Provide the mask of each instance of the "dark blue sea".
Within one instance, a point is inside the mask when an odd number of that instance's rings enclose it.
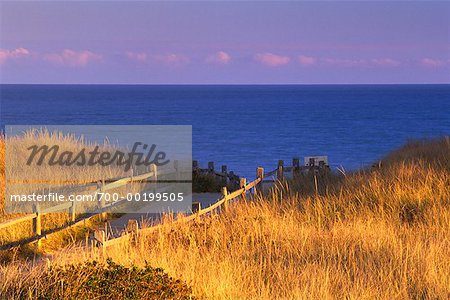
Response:
[[[194,85],[188,86],[173,85],[0,85],[1,104],[0,108],[1,126],[9,125],[78,124],[122,124],[193,125],[193,156],[204,166],[210,161],[215,161],[217,166],[225,164],[236,173],[253,178],[256,166],[261,165],[270,170],[275,168],[278,159],[284,159],[288,165],[293,158],[314,155],[328,155],[332,167],[342,166],[346,169],[355,169],[381,158],[410,139],[437,137],[450,134],[450,85],[259,85],[255,86],[237,85]]]

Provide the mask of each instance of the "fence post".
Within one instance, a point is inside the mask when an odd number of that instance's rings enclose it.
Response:
[[[228,194],[227,187],[222,187],[222,195],[223,195],[225,199],[224,204],[224,208],[226,212],[228,209],[228,202],[227,198],[226,198]]]
[[[227,183],[227,178],[228,174],[227,171],[227,167],[226,165],[222,165],[221,168],[221,174],[223,175],[222,180],[222,182],[226,187]]]
[[[152,178],[153,184],[153,192],[156,193],[157,191],[157,181],[158,177],[157,170],[157,166],[155,164],[151,164],[150,166],[150,170],[153,174]]]
[[[284,177],[284,162],[283,160],[279,160],[278,162],[277,175],[277,180],[282,181],[283,181]]]
[[[214,162],[208,162],[208,173],[214,173]]]
[[[315,171],[315,160],[314,158],[310,158],[309,161],[309,172],[312,173]]]
[[[104,180],[97,182],[97,190],[101,193],[97,193],[97,201],[99,201],[101,212],[100,216],[101,220],[104,220],[106,217],[106,212],[104,212],[105,202],[105,198],[103,194],[104,192]]]
[[[74,200],[73,199],[71,207],[69,209],[69,216],[71,220],[71,222],[75,222],[76,216],[76,201]]]
[[[230,186],[234,188],[236,184],[235,180],[235,176],[234,171],[230,171],[228,174],[228,175]]]
[[[255,186],[254,191],[255,193],[258,189],[262,191],[263,184],[262,186],[262,180],[264,177],[264,168],[260,166],[256,169],[256,176],[257,178],[261,178],[261,181]]]
[[[33,209],[36,214],[36,216],[33,220],[33,230],[35,235],[37,236],[41,236],[42,232],[41,221],[42,223],[42,216],[39,202],[34,204],[34,209]],[[37,242],[38,248],[38,249],[41,248],[42,242],[40,238]]]
[[[318,175],[314,174],[314,178],[315,192],[316,197],[318,197],[318,183],[317,176]]]
[[[246,178],[240,178],[240,188],[244,188],[244,190],[242,194],[242,197],[245,201],[246,199],[246,191],[247,193],[246,189],[245,191],[247,183],[246,182]]]
[[[295,178],[299,176],[300,172],[300,163],[299,158],[293,158],[292,163],[292,172],[293,178]]]

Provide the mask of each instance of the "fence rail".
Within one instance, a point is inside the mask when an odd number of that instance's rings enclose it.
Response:
[[[196,212],[184,217],[178,218],[170,224],[177,224],[189,222],[202,216],[210,213],[217,209],[223,205],[226,210],[228,202],[234,199],[245,195],[249,190],[254,189],[261,182],[263,177],[257,178],[249,184],[231,193],[228,193],[226,187],[224,187],[222,193],[222,197],[218,201],[206,208],[201,209]],[[105,231],[101,230],[95,236],[101,238],[96,240],[98,244],[102,249],[104,254],[106,250],[105,248],[125,241],[129,241],[132,237],[138,233],[150,233],[156,231],[166,225],[162,223],[157,225],[144,228],[140,229],[137,225],[132,231],[127,231],[122,236],[110,239],[106,239],[107,235]]]

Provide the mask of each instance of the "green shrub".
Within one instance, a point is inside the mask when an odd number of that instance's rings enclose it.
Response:
[[[170,277],[160,268],[153,268],[147,265],[143,269],[135,266],[129,268],[115,263],[108,258],[106,265],[95,261],[82,264],[64,266],[62,267],[50,267],[42,274],[33,280],[29,280],[25,286],[20,287],[19,293],[15,293],[21,299],[140,299],[193,299],[192,294],[192,290],[185,283]]]

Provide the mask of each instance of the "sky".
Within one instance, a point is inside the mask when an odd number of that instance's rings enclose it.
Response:
[[[395,83],[450,83],[450,2],[425,1],[329,2],[278,2],[256,1],[206,2],[90,1],[0,2],[0,83],[51,83],[196,84],[362,84]]]

